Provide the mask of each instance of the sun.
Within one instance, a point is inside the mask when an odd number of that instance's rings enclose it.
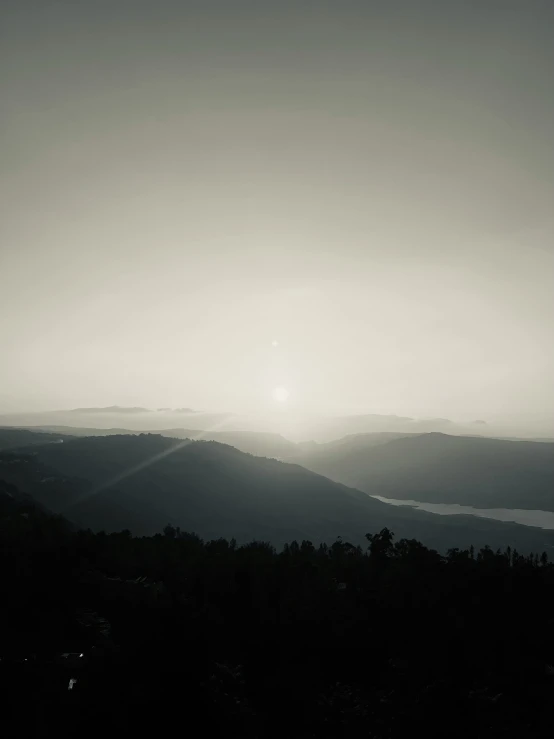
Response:
[[[275,387],[272,393],[273,398],[276,402],[283,403],[287,401],[289,396],[289,392],[286,388],[282,387]]]

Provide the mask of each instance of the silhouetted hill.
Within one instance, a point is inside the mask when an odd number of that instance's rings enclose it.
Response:
[[[541,442],[511,441],[478,437],[464,437],[432,433],[393,439],[386,442],[362,446],[359,439],[345,440],[344,444],[326,445],[325,450],[309,450],[302,455],[301,464],[334,480],[383,497],[431,502],[455,503],[479,507],[518,508],[554,511],[554,444]]]
[[[488,544],[493,547],[517,546],[520,551],[541,551],[554,545],[554,534],[539,529],[493,522],[468,516],[441,517],[407,508],[394,508],[371,498],[364,493],[333,482],[299,466],[245,454],[231,447],[213,442],[180,441],[156,435],[77,438],[60,445],[33,446],[29,450],[0,454],[0,477],[28,492],[45,506],[82,526],[109,531],[129,529],[135,534],[146,535],[159,531],[168,523],[208,538],[233,537],[242,542],[255,538],[268,540],[278,546],[291,539],[332,540],[338,536],[360,543],[367,531],[376,531],[387,525],[399,536],[419,539],[443,551],[449,547]]]
[[[28,429],[27,433],[47,432],[51,434],[59,434],[68,436],[100,436],[154,434],[177,439],[198,439],[215,441],[233,446],[241,451],[251,454],[288,460],[293,459],[300,453],[299,447],[279,434],[267,432],[227,431],[203,431],[199,429],[171,428],[166,429],[137,431],[124,428],[106,428],[78,427],[63,425],[46,425]],[[35,440],[40,441],[40,437],[30,436],[29,443]],[[2,449],[2,429],[0,429],[0,449]],[[11,429],[6,429],[6,436]],[[22,434],[26,431],[17,430]],[[19,441],[18,446],[25,442]],[[14,441],[18,436],[14,435]]]
[[[8,483],[4,480],[0,478],[0,511],[1,515],[6,515],[25,512],[26,506],[33,505],[33,499],[29,496],[24,495],[13,485]]]
[[[44,505],[37,501],[35,497],[23,492],[16,486],[8,482],[0,477],[0,516],[7,520],[11,520],[13,529],[14,521],[20,518],[27,519],[31,516],[40,518],[46,516],[55,519],[59,525],[68,531],[73,530],[74,526],[71,522],[61,516],[58,516]]]
[[[330,451],[341,450],[350,452],[380,446],[394,440],[414,435],[406,432],[374,432],[368,433],[351,434],[329,442],[315,445],[310,448],[315,452],[323,456],[327,455]],[[304,449],[310,449],[309,447],[304,445]]]
[[[0,451],[11,449],[15,449],[36,444],[44,445],[46,443],[58,443],[62,440],[70,440],[72,436],[63,432],[34,431],[25,429],[5,428],[0,427]]]

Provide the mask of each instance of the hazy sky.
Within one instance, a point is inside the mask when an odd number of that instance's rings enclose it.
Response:
[[[313,2],[270,0],[3,0],[0,9],[0,410],[38,409],[93,405],[186,406],[230,410],[271,408],[274,387],[287,387],[290,407],[330,411],[384,412],[449,416],[554,411],[554,146],[554,2],[550,0],[341,0]]]

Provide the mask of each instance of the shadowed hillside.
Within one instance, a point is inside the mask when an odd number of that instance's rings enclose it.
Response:
[[[34,430],[80,437],[85,436],[105,436],[122,435],[157,434],[170,438],[181,439],[199,439],[217,442],[230,445],[244,452],[260,456],[288,459],[294,459],[300,452],[299,447],[279,434],[266,432],[244,431],[205,431],[198,429],[175,428],[159,429],[148,429],[141,431],[137,431],[124,428],[107,428],[103,429],[67,426],[42,426]]]
[[[36,498],[41,504],[83,526],[110,531],[129,529],[136,534],[152,534],[170,523],[205,537],[233,537],[242,542],[255,537],[269,539],[277,546],[292,538],[320,541],[341,536],[356,542],[361,541],[368,528],[392,527],[401,536],[416,537],[441,550],[454,546],[517,546],[522,552],[549,549],[554,543],[554,534],[542,530],[462,516],[445,518],[410,509],[394,508],[371,498],[364,493],[331,481],[299,466],[244,454],[231,447],[213,442],[185,442],[156,435],[77,438],[62,444],[47,444],[0,455],[0,476]]]
[[[516,508],[554,510],[554,444],[541,442],[513,441],[432,433],[402,437],[386,441],[384,435],[377,435],[376,444],[364,444],[364,438],[354,437],[339,444],[326,445],[323,449],[309,450],[303,454],[300,463],[319,473],[372,494],[391,498],[470,505],[478,507]]]
[[[43,445],[46,443],[58,443],[62,440],[70,440],[74,437],[68,433],[53,430],[52,432],[0,427],[0,451],[20,448],[24,446]]]

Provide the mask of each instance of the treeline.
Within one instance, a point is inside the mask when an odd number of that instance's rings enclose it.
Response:
[[[2,587],[7,605],[1,612],[2,727],[6,736],[109,736],[131,731],[223,732],[252,737],[283,736],[299,737],[360,735],[372,737],[437,736],[548,736],[552,726],[554,643],[553,639],[554,569],[546,554],[523,556],[514,551],[450,550],[445,557],[414,540],[398,539],[387,529],[368,535],[366,548],[341,540],[315,548],[309,541],[292,542],[278,552],[266,541],[239,546],[232,540],[205,541],[170,525],[157,536],[136,538],[128,531],[112,534],[72,531],[63,521],[4,494],[0,518]]]

